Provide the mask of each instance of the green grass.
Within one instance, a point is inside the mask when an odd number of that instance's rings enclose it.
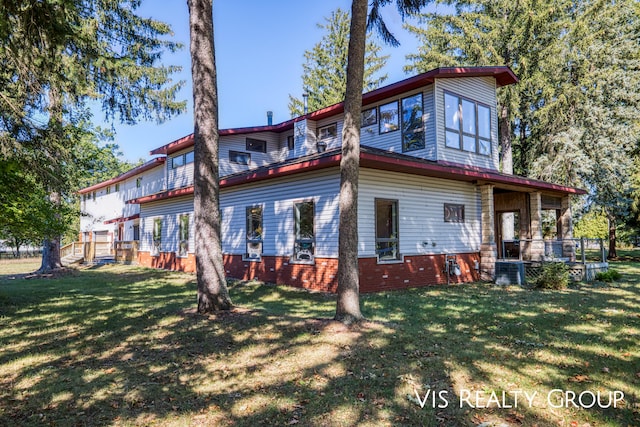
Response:
[[[640,265],[623,261],[614,266],[624,275],[619,282],[584,284],[560,291],[533,291],[482,284],[441,286],[362,296],[362,309],[369,321],[351,328],[329,321],[335,311],[335,296],[255,283],[235,283],[229,291],[238,309],[226,314],[203,316],[194,313],[196,288],[193,275],[121,266],[93,267],[59,279],[27,279],[0,277],[0,425],[150,425],[171,426],[194,425],[371,425],[478,425],[484,423],[532,426],[617,426],[640,425]],[[575,391],[623,391],[626,400],[616,409],[551,408],[545,398],[552,389]],[[485,396],[518,390],[537,395],[530,406],[521,400],[518,408],[460,408],[459,395],[470,390]],[[416,390],[422,398],[428,389],[445,392],[447,408],[420,407],[416,402]]]

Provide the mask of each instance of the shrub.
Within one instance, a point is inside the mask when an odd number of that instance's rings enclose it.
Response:
[[[543,263],[540,274],[535,282],[534,287],[545,289],[563,289],[568,286],[570,277],[569,271],[569,267],[565,264],[561,262],[549,262],[547,263]]]
[[[614,269],[609,269],[608,271],[604,272],[598,272],[595,277],[596,280],[606,282],[611,282],[615,281],[620,280],[622,276],[620,272]]]

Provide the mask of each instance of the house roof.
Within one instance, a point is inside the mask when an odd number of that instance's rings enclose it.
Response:
[[[500,189],[522,192],[532,192],[539,191],[552,194],[586,194],[585,190],[518,176],[505,174],[493,170],[447,162],[436,162],[365,146],[361,146],[360,163],[361,168],[366,168],[405,173],[416,175],[461,181],[477,184],[491,184]],[[220,188],[225,188],[322,169],[339,166],[341,157],[341,147],[327,152],[307,156],[260,167],[252,170],[223,177],[220,181]],[[131,204],[140,204],[193,194],[193,185],[182,188],[162,192],[126,201]]]
[[[79,194],[85,194],[116,183],[121,182],[127,179],[163,164],[166,160],[166,157],[159,157],[151,160],[124,173],[118,176],[113,178],[85,188],[78,191]]]
[[[518,79],[508,66],[494,66],[492,67],[442,67],[406,79],[364,94],[362,98],[362,105],[366,106],[397,95],[431,84],[438,78],[481,77],[495,77],[497,88],[518,82]],[[290,120],[274,125],[226,129],[219,130],[219,136],[246,134],[261,132],[273,132],[280,133],[293,129],[295,122],[306,119],[313,120],[320,120],[337,114],[341,114],[344,110],[344,103],[341,102]],[[151,151],[150,155],[168,155],[194,145],[194,135],[190,134]]]

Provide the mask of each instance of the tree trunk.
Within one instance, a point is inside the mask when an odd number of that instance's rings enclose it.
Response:
[[[221,219],[219,201],[219,159],[218,106],[212,9],[212,0],[188,0],[190,25],[190,48],[192,63],[193,95],[194,101],[194,217],[198,312],[203,313],[229,309],[233,306],[227,290],[221,243]]]
[[[360,145],[360,132],[366,34],[367,10],[368,0],[353,0],[352,7],[347,69],[346,93],[344,107],[344,123],[342,136],[341,179],[339,202],[340,215],[339,222],[338,292],[335,319],[347,324],[359,321],[363,318],[360,310],[359,297],[358,238],[358,226],[357,215]]]
[[[609,226],[609,252],[607,258],[609,260],[613,260],[617,259],[616,242],[616,225],[617,223],[615,215],[608,214]]]

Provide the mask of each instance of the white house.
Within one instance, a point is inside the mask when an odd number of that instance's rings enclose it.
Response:
[[[570,195],[583,194],[582,190],[499,173],[496,92],[500,87],[518,82],[509,67],[475,67],[471,68],[440,68],[364,94],[358,205],[358,224],[361,291],[366,292],[457,281],[469,281],[494,275],[495,261],[502,253],[500,219],[505,212],[516,214],[517,235],[529,242],[520,249],[532,260],[544,256],[541,221],[542,209],[557,211],[559,239],[571,237]],[[338,255],[338,212],[343,104],[337,104],[279,124],[220,131],[220,173],[223,246],[227,274],[234,278],[255,279],[335,292]],[[195,270],[193,216],[193,134],[152,150],[151,155],[161,156],[121,176],[81,191],[83,203],[82,239],[95,238],[106,231],[115,240],[139,240],[138,263],[147,266],[191,271]],[[565,245],[562,256],[573,257],[573,245]]]

